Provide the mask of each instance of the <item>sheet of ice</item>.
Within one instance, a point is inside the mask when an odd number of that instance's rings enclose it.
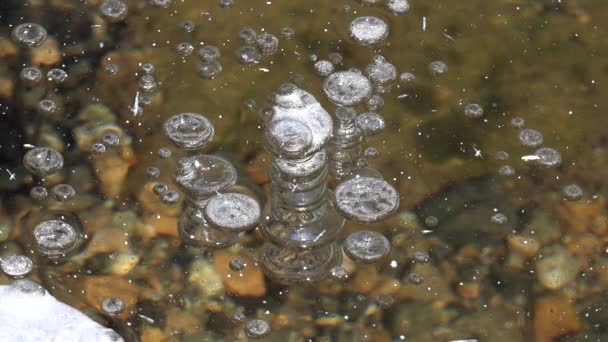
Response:
[[[57,300],[38,284],[28,280],[20,280],[10,285],[0,286],[0,341],[36,342],[40,341],[55,342],[92,342],[115,342],[124,340],[116,332],[95,322],[79,311]]]

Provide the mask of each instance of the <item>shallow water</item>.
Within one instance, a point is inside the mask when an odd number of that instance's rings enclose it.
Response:
[[[26,277],[43,285],[54,296],[132,341],[247,340],[246,321],[265,319],[272,329],[266,340],[407,341],[600,341],[608,339],[606,319],[608,284],[608,220],[605,201],[608,164],[604,86],[607,81],[604,16],[608,15],[608,2],[596,1],[412,1],[408,13],[393,15],[383,4],[368,6],[356,1],[236,1],[225,9],[216,1],[175,0],[168,8],[155,7],[142,0],[129,1],[126,19],[112,23],[100,13],[100,0],[5,1],[0,2],[0,172],[0,257],[25,254],[34,261],[34,270]],[[179,112],[203,113],[215,127],[215,138],[202,152],[219,155],[233,163],[240,177],[234,190],[269,202],[269,154],[264,149],[264,131],[258,112],[282,83],[291,82],[313,95],[332,116],[336,107],[323,93],[323,77],[316,75],[310,55],[326,60],[333,51],[344,57],[335,70],[364,69],[378,53],[395,66],[398,74],[412,72],[416,79],[405,83],[398,79],[381,92],[385,130],[363,140],[362,149],[375,146],[379,155],[366,161],[400,192],[400,210],[382,222],[364,225],[349,220],[336,240],[339,244],[349,233],[366,229],[381,232],[391,242],[391,253],[378,264],[365,264],[341,257],[350,279],[342,281],[326,277],[319,283],[286,286],[264,275],[256,261],[266,239],[259,229],[248,232],[235,246],[214,250],[186,246],[177,234],[177,221],[185,206],[182,192],[178,204],[165,204],[151,189],[158,181],[177,191],[171,175],[179,158],[194,153],[176,147],[163,135],[163,122]],[[66,260],[50,260],[37,250],[32,233],[39,223],[59,216],[83,231],[75,252]],[[241,45],[237,33],[246,26],[278,36],[278,51],[254,65],[241,65],[235,53]],[[388,23],[389,33],[383,44],[364,47],[348,37],[349,22],[359,16],[376,16]],[[35,146],[51,146],[63,155],[64,165],[60,172],[43,178],[30,174],[23,165],[24,154]],[[15,26],[24,22],[41,24],[49,34],[45,44],[36,48],[19,46],[10,35]],[[206,44],[219,47],[222,70],[213,80],[198,75],[198,49]],[[50,190],[62,182],[75,188],[76,196],[64,202],[54,199],[34,200],[29,189],[41,184]],[[520,143],[514,117],[542,134],[544,142],[535,148]],[[561,163],[553,168],[539,165],[536,149],[549,146],[561,154]],[[125,310],[116,316],[102,312],[101,301],[112,296],[124,300]],[[43,80],[32,86],[18,76],[24,67],[34,65],[42,70]],[[141,80],[143,63],[154,64],[155,91],[146,93]],[[69,77],[59,85],[47,80],[46,72],[55,67],[65,70]],[[41,99],[52,99],[59,109],[47,115],[37,108]],[[483,107],[483,117],[465,116],[465,107],[473,102]],[[193,54],[182,58],[176,48],[183,41],[194,45]],[[428,68],[434,60],[447,64],[447,72],[436,75]],[[581,198],[562,193],[572,183],[584,190]],[[104,141],[107,151],[100,156],[91,152],[91,145]],[[236,255],[247,265],[239,272],[228,266]],[[158,180],[145,175],[151,165],[161,170]],[[190,19],[196,28],[188,33],[179,24]],[[234,312],[245,313],[244,324],[232,321]],[[296,31],[289,40],[280,34],[286,26]],[[120,139],[114,148],[105,136],[111,132]],[[0,271],[0,285],[16,281]],[[171,149],[171,157],[158,155],[163,146]],[[369,111],[364,104],[356,107],[358,114]],[[118,66],[115,74],[108,73],[109,64]],[[505,175],[505,165],[511,166],[513,175]],[[331,178],[331,190],[340,182]]]

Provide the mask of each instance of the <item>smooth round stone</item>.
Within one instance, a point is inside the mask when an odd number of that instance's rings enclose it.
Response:
[[[295,120],[285,119],[271,122],[265,133],[266,137],[267,146],[273,155],[283,158],[300,158],[302,153],[311,147],[313,140],[313,135],[311,130],[308,126],[301,122]]]
[[[8,255],[0,259],[0,267],[5,274],[11,277],[16,278],[20,278],[25,276],[30,273],[33,269],[33,264],[32,260],[28,257],[24,255]]]
[[[248,337],[253,338],[260,338],[265,336],[269,334],[271,330],[270,324],[266,321],[261,319],[255,319],[246,323],[245,327],[245,331]]]
[[[100,6],[100,10],[103,15],[111,21],[116,22],[124,20],[128,14],[128,8],[125,2],[118,0],[104,0]]]
[[[322,150],[305,160],[291,160],[279,158],[275,158],[273,162],[280,172],[284,174],[295,178],[308,176],[317,172],[326,165],[327,155],[326,150]]]
[[[169,118],[164,124],[164,132],[166,137],[176,146],[183,149],[190,150],[202,148],[209,144],[213,138],[215,133],[214,127],[210,121],[205,117],[196,113],[180,113]]]
[[[36,226],[33,232],[34,240],[38,251],[48,257],[59,257],[64,255],[76,245],[78,238],[78,234],[73,226],[65,222],[58,220],[49,220],[41,223]]]
[[[71,185],[67,184],[57,184],[59,185],[55,185],[51,190],[51,193],[54,199],[58,201],[63,202],[67,201],[73,198],[76,194],[75,190]]]
[[[123,312],[125,308],[125,304],[123,300],[119,298],[115,297],[109,297],[104,299],[103,299],[100,305],[101,308],[104,313],[111,315],[117,315]]]
[[[173,179],[176,185],[189,195],[196,198],[204,197],[226,189],[234,185],[237,180],[237,172],[233,165],[221,157],[210,155],[196,155],[191,157],[185,157],[178,160],[176,169],[173,175]]]
[[[552,148],[541,148],[536,150],[534,154],[540,158],[534,161],[539,165],[546,167],[556,167],[560,165],[562,161],[561,154],[556,150]]]
[[[358,105],[368,100],[372,94],[372,88],[370,80],[357,70],[349,70],[347,71],[335,72],[326,78],[323,84],[323,88],[324,92],[330,101],[337,105],[349,107]]]
[[[523,129],[519,131],[518,136],[519,141],[523,146],[528,147],[538,147],[543,143],[544,139],[542,133],[537,130],[528,128],[527,129]]]
[[[336,207],[341,214],[347,218],[364,223],[368,223],[377,222],[387,217],[395,211],[399,205],[399,195],[393,186],[381,179],[373,177],[353,177],[343,182],[336,187],[334,195],[335,199]]]
[[[467,104],[464,109],[465,116],[474,119],[482,117],[484,113],[483,107],[478,104],[474,103],[470,103],[472,104]]]
[[[49,147],[37,147],[30,150],[25,154],[23,159],[24,167],[31,173],[42,177],[53,174],[63,167],[63,156],[55,150]]]
[[[388,36],[389,28],[385,21],[379,18],[371,16],[364,16],[353,19],[349,26],[349,36],[356,42],[364,46],[371,46],[383,42]]]
[[[11,34],[13,41],[27,47],[36,47],[42,45],[47,39],[47,32],[44,27],[38,24],[34,23],[24,23],[17,26],[13,29]]]
[[[575,184],[570,184],[565,186],[562,190],[563,195],[566,199],[574,201],[579,200],[582,198],[584,193],[582,188],[579,186]]]
[[[378,232],[370,231],[359,231],[349,235],[344,242],[343,249],[347,256],[353,260],[369,263],[379,262],[389,254],[391,248],[389,240]]]
[[[261,210],[259,203],[253,197],[238,193],[226,193],[216,195],[209,200],[204,209],[205,218],[215,229],[233,232],[241,232],[246,231],[256,226],[260,218]]]
[[[356,125],[364,136],[371,136],[377,134],[385,128],[385,123],[384,118],[380,115],[374,112],[367,112],[365,113],[359,114],[355,120]]]

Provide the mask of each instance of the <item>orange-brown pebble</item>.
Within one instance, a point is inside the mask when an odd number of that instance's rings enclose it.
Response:
[[[168,236],[177,237],[178,235],[177,224],[178,226],[178,218],[171,216],[159,214],[149,214],[145,216],[145,223],[153,227],[155,231],[159,234]]]
[[[586,202],[578,201],[580,202],[563,201],[556,208],[557,213],[560,218],[566,225],[567,230],[572,233],[582,233],[592,228],[598,217],[602,217],[604,213],[605,201],[603,197],[599,197],[597,200],[590,202]]]
[[[203,327],[201,323],[196,317],[180,309],[176,308],[169,308],[167,315],[167,319],[165,329],[168,333],[174,334],[176,331],[181,333],[190,334],[200,331]]]
[[[229,262],[236,256],[226,251],[217,251],[214,255],[213,259],[216,270],[221,277],[225,287],[230,294],[242,297],[261,297],[265,295],[267,290],[263,274],[259,266],[250,258],[243,256],[238,256],[247,266],[241,271],[234,271],[230,269]]]
[[[525,259],[530,259],[536,255],[540,247],[540,245],[535,238],[521,235],[517,235],[509,234],[506,239],[509,248],[520,256]]]
[[[475,282],[466,282],[468,283],[463,283],[457,287],[457,292],[459,296],[465,299],[476,299],[479,297],[480,291],[480,284]]]
[[[112,297],[120,298],[125,303],[125,310],[118,316],[121,318],[127,318],[130,314],[138,300],[139,293],[141,293],[141,289],[133,283],[121,277],[109,276],[92,276],[85,279],[84,289],[87,302],[101,312],[100,304],[105,298]]]
[[[37,47],[31,49],[30,55],[31,57],[31,64],[36,66],[41,65],[51,65],[58,64],[61,60],[61,54],[57,40],[51,37],[49,37],[43,44]]]
[[[540,342],[547,342],[551,341],[555,338],[569,334],[580,330],[581,326],[572,302],[568,297],[561,296],[548,296],[537,299],[534,305],[534,311],[533,328],[535,341]]]

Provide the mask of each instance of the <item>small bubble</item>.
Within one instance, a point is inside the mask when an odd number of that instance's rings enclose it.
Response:
[[[203,197],[206,199],[220,191],[226,190],[234,185],[237,179],[237,172],[233,165],[221,157],[210,155],[199,154],[191,157],[185,157],[179,159],[172,177],[175,184],[190,197],[197,198]]]
[[[348,272],[343,267],[339,266],[335,266],[331,268],[329,272],[332,279],[340,281],[344,281],[348,279],[349,277]]]
[[[91,145],[91,152],[96,155],[100,155],[105,153],[106,151],[106,147],[104,144],[100,143],[95,143]]]
[[[227,193],[223,194],[217,194],[208,201],[204,209],[204,215],[211,226],[219,230],[234,232],[240,232],[248,230],[256,226],[260,218],[261,210],[259,203],[253,197],[238,193]]]
[[[190,55],[194,52],[194,47],[191,43],[187,42],[183,42],[178,44],[177,43],[176,49],[179,55],[183,57],[186,57]]]
[[[378,114],[374,112],[366,112],[366,113],[359,114],[355,120],[357,126],[361,131],[364,136],[371,136],[376,134],[383,130],[385,126],[384,118]]]
[[[389,29],[388,25],[382,19],[371,16],[364,16],[353,19],[349,26],[349,36],[356,42],[364,46],[374,45],[383,42],[388,37]]]
[[[58,201],[63,202],[67,201],[71,199],[76,195],[75,190],[71,185],[67,184],[57,184],[59,185],[55,185],[51,190],[51,193],[54,199]]]
[[[315,62],[319,60],[319,58],[317,54],[310,54],[309,56],[309,60],[314,63]]]
[[[580,200],[583,196],[583,189],[579,186],[576,184],[570,184],[565,186],[562,190],[562,193],[565,198],[569,200],[575,201]]]
[[[376,304],[381,308],[383,309],[387,309],[391,307],[394,303],[395,302],[394,298],[390,295],[386,294],[379,294],[375,299]]]
[[[196,28],[194,23],[190,20],[185,20],[180,23],[180,25],[181,29],[187,33],[192,33],[195,29]]]
[[[511,176],[515,174],[515,170],[510,166],[508,165],[504,165],[500,167],[498,171],[499,175],[504,176]]]
[[[365,71],[370,80],[375,84],[380,85],[386,85],[394,81],[397,77],[397,71],[395,66],[387,61],[384,57],[380,55],[376,55],[371,63],[367,65]]]
[[[500,151],[496,152],[495,156],[494,156],[496,160],[507,160],[509,158],[509,154],[507,152],[503,151]]]
[[[36,186],[30,189],[30,197],[35,200],[40,201],[46,199],[48,196],[48,192],[46,188],[42,186]]]
[[[172,190],[167,190],[161,195],[160,196],[161,201],[167,205],[171,205],[175,204],[179,201],[181,196],[180,196],[179,192]]]
[[[274,54],[278,48],[279,42],[277,37],[271,34],[267,33],[263,33],[257,37],[255,41],[262,55],[267,56]]]
[[[221,54],[220,50],[215,46],[209,45],[205,45],[199,49],[199,57],[201,61],[206,62],[210,62],[218,60],[220,58]]]
[[[370,231],[360,231],[358,232],[352,233],[345,239],[343,247],[344,251],[348,257],[355,261],[360,261],[370,263],[376,262],[387,256],[391,248],[389,240],[378,232]]]
[[[359,222],[366,223],[378,222],[392,214],[399,207],[399,195],[393,186],[382,179],[371,177],[359,176],[361,177],[353,177],[343,182],[336,187],[334,194],[334,199],[336,207],[341,214],[347,218],[355,220]]]
[[[350,70],[348,71],[336,72],[327,77],[323,84],[323,88],[324,92],[330,101],[337,105],[344,106],[354,106],[364,102],[372,96],[372,89],[370,81],[360,72],[356,70]]]
[[[224,8],[228,8],[234,6],[235,2],[234,0],[218,0],[218,3],[220,7]]]
[[[238,258],[234,258],[229,261],[229,267],[232,271],[236,272],[240,272],[241,271],[245,268],[246,264],[244,263],[242,259]]]
[[[474,119],[482,117],[484,113],[483,107],[478,104],[474,103],[470,103],[465,106],[464,112],[466,117]]]
[[[439,76],[444,74],[448,71],[448,67],[447,64],[441,61],[434,61],[429,64],[429,68],[431,75],[435,76]]]
[[[183,149],[189,150],[202,148],[208,145],[214,137],[215,130],[211,122],[205,116],[195,113],[181,113],[173,116],[164,123],[164,135],[176,146]]]
[[[260,319],[255,319],[246,323],[245,327],[245,331],[248,337],[253,338],[260,338],[265,336],[269,334],[271,330],[271,328],[268,322],[264,320]]]
[[[168,8],[173,2],[173,0],[149,0],[149,4],[155,7],[166,8]]]
[[[528,129],[523,129],[519,131],[518,136],[519,141],[523,146],[528,147],[538,147],[543,143],[544,139],[542,133],[534,129],[526,128]]]
[[[539,165],[546,167],[556,167],[560,165],[562,161],[561,154],[556,150],[552,148],[545,148],[547,147],[536,150],[534,154],[539,158],[535,162]]]
[[[63,156],[55,150],[49,147],[37,147],[28,151],[23,158],[23,163],[26,169],[31,173],[40,176],[45,176],[53,174],[63,167]]]
[[[75,228],[71,225],[65,222],[58,220],[49,220],[41,223],[35,227],[33,232],[35,245],[38,252],[50,258],[56,258],[64,256],[77,245],[78,238],[78,234]]]
[[[110,75],[115,75],[119,72],[119,68],[116,64],[110,63],[108,64],[106,64],[103,69],[105,73],[109,74]]]
[[[119,145],[120,144],[120,140],[118,136],[116,134],[112,133],[108,133],[103,136],[102,139],[103,144],[109,147],[115,147]]]
[[[213,61],[209,62],[203,62],[198,65],[198,72],[201,77],[207,79],[213,79],[219,75],[223,70],[223,66],[218,62],[220,61]]]
[[[153,179],[155,179],[159,178],[160,174],[160,170],[158,167],[150,166],[151,167],[147,167],[145,171],[146,171],[147,176]]]
[[[409,11],[410,7],[408,0],[388,0],[387,4],[387,8],[394,14],[399,15],[399,14],[403,14]]]
[[[414,74],[409,72],[405,72],[405,73],[400,74],[399,78],[402,83],[408,83],[413,82],[416,78]]]
[[[38,104],[38,109],[40,113],[45,114],[50,114],[54,113],[57,109],[57,105],[56,104],[53,100],[47,99],[42,99]]]
[[[154,185],[152,189],[155,194],[160,196],[162,195],[169,190],[168,186],[166,184],[162,183],[158,183]]]
[[[412,283],[412,284],[419,285],[423,283],[424,282],[424,278],[422,274],[415,272],[413,272],[408,275],[408,281]]]
[[[54,69],[50,69],[47,73],[47,79],[49,82],[56,83],[56,84],[63,83],[68,77],[68,76],[67,72],[61,69],[57,68],[52,68]]]
[[[324,77],[328,76],[333,73],[335,69],[333,64],[330,62],[326,60],[319,60],[314,63],[313,68],[316,74]]]
[[[305,151],[311,147],[313,142],[313,133],[309,127],[303,123],[299,121],[287,119],[273,121],[266,131],[266,140],[269,150],[275,155],[285,158],[297,158]]]
[[[16,26],[13,30],[11,34],[13,41],[27,47],[36,47],[42,45],[47,39],[47,33],[45,29],[41,25],[34,23],[24,23]]]
[[[109,315],[117,315],[123,312],[125,308],[125,304],[123,300],[119,298],[115,297],[108,297],[103,299],[100,306],[103,312]]]
[[[341,65],[343,62],[343,55],[337,52],[333,52],[328,55],[328,59],[332,64],[337,65]]]
[[[246,316],[241,312],[235,312],[232,316],[232,322],[236,324],[239,324],[243,322],[246,318]]]
[[[170,149],[166,147],[165,147],[158,149],[158,156],[162,159],[168,159],[172,157],[172,153]]]
[[[104,0],[100,6],[100,10],[102,14],[112,22],[116,22],[124,20],[128,14],[128,7],[123,1],[119,0]]]
[[[525,123],[525,121],[523,118],[519,117],[516,117],[511,119],[511,125],[517,128],[521,128],[524,127]]]
[[[293,28],[289,27],[283,27],[280,32],[281,36],[285,39],[289,39],[293,38],[295,34],[295,30]]]
[[[33,67],[24,67],[20,73],[20,77],[22,81],[34,84],[38,83],[42,78],[42,72],[39,68]]]
[[[367,102],[367,106],[368,110],[373,111],[377,111],[381,109],[384,105],[384,100],[381,96],[377,95],[372,95],[368,101]]]
[[[147,93],[151,93],[155,91],[157,87],[157,83],[155,79],[152,75],[148,74],[144,75],[142,75],[138,83],[139,87],[142,91]]]
[[[438,218],[434,216],[427,216],[424,222],[427,227],[432,228],[437,226],[439,222]]]
[[[240,63],[246,65],[254,65],[259,63],[262,57],[262,56],[258,48],[252,45],[245,45],[238,48],[235,53]]]
[[[415,251],[413,255],[413,260],[418,263],[424,263],[428,262],[429,258],[430,258],[428,254],[428,253],[421,251]]]
[[[248,98],[243,101],[243,108],[245,108],[247,110],[254,110],[256,106],[256,102],[255,100],[251,98]]]
[[[508,220],[507,216],[501,213],[496,213],[491,216],[490,221],[495,224],[504,224],[508,222]]]
[[[0,258],[0,267],[5,274],[13,278],[21,278],[29,274],[33,270],[34,266],[32,260],[28,257],[24,255],[8,255]]]
[[[301,85],[304,81],[304,76],[300,74],[291,74],[289,77],[289,81],[294,84],[297,85]]]
[[[151,63],[145,63],[141,65],[142,71],[146,74],[150,74],[154,73],[155,69],[155,66]]]
[[[374,147],[367,147],[364,152],[364,156],[367,158],[376,158],[379,154],[378,150]]]
[[[241,42],[245,44],[253,44],[255,41],[257,36],[257,32],[252,28],[248,27],[243,27],[238,33],[238,37]]]

